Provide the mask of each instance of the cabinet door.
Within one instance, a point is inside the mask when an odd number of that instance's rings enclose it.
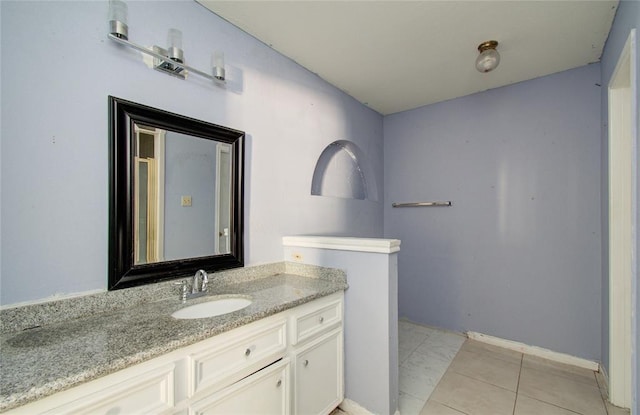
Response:
[[[233,415],[263,415],[289,415],[289,399],[290,395],[289,378],[289,359],[283,359],[220,391],[191,405],[189,415],[212,415],[216,414]]]
[[[294,413],[298,415],[310,415],[327,414],[343,401],[343,353],[342,330],[337,330],[311,343],[298,352],[295,359],[295,386]]]

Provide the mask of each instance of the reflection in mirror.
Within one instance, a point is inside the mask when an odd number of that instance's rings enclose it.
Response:
[[[216,216],[214,233],[216,236],[214,250],[216,254],[230,253],[230,229],[231,173],[232,148],[228,145],[218,143],[216,147],[216,164],[217,168],[216,183],[216,189],[215,193],[217,202],[215,209]]]
[[[242,159],[243,153],[242,132],[110,97],[111,145],[109,289],[120,288],[191,274],[201,268],[211,271],[243,266],[242,209]]]
[[[171,131],[135,124],[136,139],[135,143],[134,216],[134,250],[135,264],[141,264],[230,253],[229,229],[230,225],[231,156],[232,150],[229,144],[199,138]]]
[[[134,252],[135,264],[158,262],[164,260],[164,168],[164,145],[166,131],[159,128],[135,124],[134,128],[135,134],[134,199]]]

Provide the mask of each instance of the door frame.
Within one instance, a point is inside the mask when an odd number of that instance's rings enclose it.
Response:
[[[159,262],[164,261],[164,221],[165,199],[165,175],[166,141],[166,130],[158,128],[144,127],[134,124],[135,143],[136,149],[140,149],[140,134],[142,133],[154,136],[154,173],[156,180],[157,188],[154,194],[154,200],[148,203],[154,203],[150,210],[154,224],[154,231],[155,233],[153,250],[155,253],[155,260],[152,262]],[[137,182],[138,177],[137,168],[137,150],[134,159],[135,159],[134,188],[137,189],[139,185]],[[136,219],[134,222],[134,247],[137,247],[138,224]],[[134,218],[138,218],[137,206],[134,206],[135,213]],[[136,252],[134,264],[138,261]]]
[[[229,227],[226,228],[226,232],[220,221],[220,211],[225,208],[222,204],[222,190],[225,186],[221,181],[223,177],[221,167],[222,152],[229,155],[226,157],[231,157],[231,146],[224,143],[216,143],[216,159],[215,163],[216,168],[215,187],[215,201],[216,207],[214,217],[214,252],[217,254],[223,254],[220,251],[220,237],[225,236],[227,241],[226,246],[227,251],[231,249],[230,242]],[[232,173],[231,170],[231,162],[229,165],[229,170],[226,176],[226,180],[231,180]],[[229,210],[231,206],[227,206],[227,210]]]
[[[636,38],[636,30],[632,29],[616,65],[608,86],[608,143],[609,155],[608,174],[609,192],[608,196],[609,208],[609,398],[614,405],[630,409],[632,400],[632,353],[634,340],[632,337],[634,321],[632,313],[635,297],[632,292],[633,279],[637,274],[636,241],[637,159],[637,121]]]

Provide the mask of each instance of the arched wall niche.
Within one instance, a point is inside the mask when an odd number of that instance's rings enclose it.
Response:
[[[317,161],[312,180],[311,195],[324,196],[364,200],[378,201],[378,193],[377,186],[370,163],[360,148],[353,142],[346,140],[337,140],[328,145],[323,151]]]

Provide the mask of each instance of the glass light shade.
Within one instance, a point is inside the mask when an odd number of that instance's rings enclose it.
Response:
[[[173,47],[175,48],[182,49],[182,33],[179,29],[175,29],[173,28],[168,30],[168,39],[167,43],[169,47]]]
[[[128,39],[128,31],[127,20],[128,8],[127,4],[123,1],[119,0],[109,0],[109,17],[110,33],[115,36],[124,39]]]
[[[225,61],[224,52],[217,51],[212,54],[211,63],[213,75],[217,80],[224,81],[225,79]]]
[[[127,25],[127,20],[128,8],[127,4],[123,1],[119,0],[109,0],[109,20],[112,21],[112,20],[119,21]]]
[[[220,67],[224,67],[225,63],[225,61],[224,52],[217,51],[212,54],[211,63],[213,68]]]
[[[169,58],[180,63],[184,62],[182,46],[182,31],[173,28],[168,30],[168,38],[167,42],[168,44],[167,53]]]
[[[500,62],[500,56],[498,52],[494,49],[484,49],[479,55],[476,60],[476,69],[480,72],[484,73],[489,72],[493,70],[497,67]]]

